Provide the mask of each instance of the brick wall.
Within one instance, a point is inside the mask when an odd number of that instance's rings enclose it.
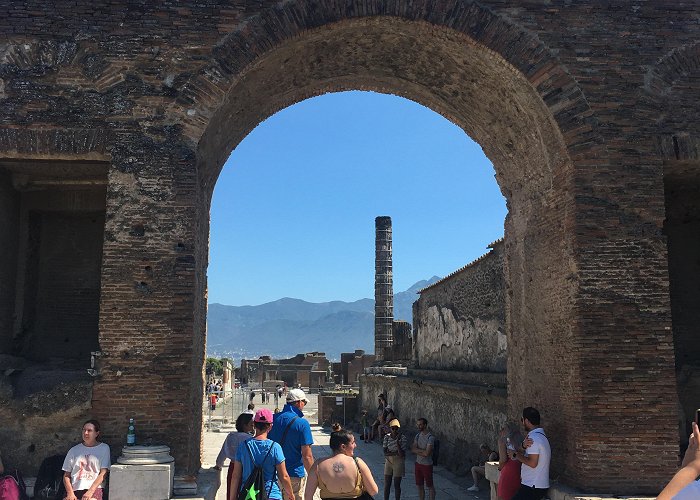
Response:
[[[415,333],[414,350],[415,363],[418,368],[429,369],[499,372],[505,373],[507,361],[505,323],[505,285],[503,263],[504,243],[500,241],[493,245],[493,250],[476,261],[453,273],[442,280],[422,290],[419,298],[414,304],[413,312]]]
[[[359,378],[363,373],[365,368],[371,366],[376,361],[376,357],[373,355],[367,354],[363,354],[356,357],[348,363],[348,378],[345,383],[347,384],[356,385],[359,383]]]
[[[667,247],[664,233],[664,162],[698,162],[698,29],[695,2],[598,5],[565,1],[512,3],[490,0],[479,2],[297,0],[290,2],[139,4],[54,3],[38,11],[30,2],[14,1],[0,21],[4,43],[0,65],[0,158],[109,161],[98,341],[104,354],[93,390],[93,412],[105,420],[105,439],[117,444],[128,416],[136,416],[142,436],[171,444],[178,468],[194,472],[199,465],[204,347],[209,200],[218,172],[233,148],[268,115],[302,99],[330,91],[362,88],[409,97],[448,117],[478,142],[492,161],[509,209],[505,227],[506,330],[508,337],[508,415],[516,417],[523,405],[534,404],[546,414],[562,481],[592,490],[655,493],[674,471],[677,451],[677,396]],[[611,449],[628,452],[625,469],[608,462]],[[152,397],[151,386],[163,388],[157,399]],[[655,455],[653,468],[645,458]]]

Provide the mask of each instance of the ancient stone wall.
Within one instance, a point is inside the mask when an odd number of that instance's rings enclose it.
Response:
[[[261,121],[286,106],[323,92],[358,89],[391,93],[413,99],[448,117],[479,143],[492,162],[509,210],[505,225],[506,330],[508,338],[508,415],[515,416],[530,403],[542,410],[555,445],[555,471],[564,482],[591,490],[656,493],[673,471],[677,454],[677,402],[672,305],[679,296],[669,288],[669,262],[685,252],[667,251],[665,234],[664,167],[681,162],[696,170],[700,129],[697,2],[598,4],[560,0],[521,3],[492,0],[307,1],[223,3],[98,3],[79,0],[41,5],[19,1],[0,6],[0,161],[103,161],[108,165],[100,302],[98,375],[93,386],[92,414],[103,419],[107,442],[118,443],[129,415],[137,418],[142,437],[171,444],[178,468],[194,472],[199,467],[206,307],[206,276],[210,197],[220,169],[233,148]],[[625,450],[626,468],[609,461],[610,450]],[[13,210],[4,190],[0,208]],[[681,258],[670,267],[693,268]],[[160,387],[159,400],[152,398],[152,386]]]
[[[352,360],[348,362],[348,377],[345,381],[346,384],[350,384],[356,387],[359,383],[359,377],[364,373],[364,369],[375,363],[376,357],[372,354],[364,354],[357,356]]]
[[[505,373],[507,361],[505,323],[505,285],[503,264],[504,244],[501,240],[492,245],[492,250],[478,260],[420,291],[420,297],[414,304],[414,361],[417,368],[426,369],[495,372]]]
[[[411,322],[399,320],[397,321],[392,321],[392,341],[389,347],[384,349],[383,360],[395,363],[406,364],[411,362],[413,355],[413,339]]]
[[[91,417],[92,381],[85,370],[66,370],[44,365],[32,364],[21,358],[0,354],[0,365],[4,368],[0,374],[0,439],[2,443],[3,461],[7,467],[20,467],[25,475],[31,476],[36,474],[43,459],[54,454],[65,454],[71,446],[81,441],[82,423]],[[112,452],[118,452],[117,442],[113,442]]]
[[[368,413],[372,416],[376,415],[377,395],[383,393],[387,395],[388,402],[395,410],[404,431],[409,432],[416,432],[415,421],[422,417],[428,420],[431,431],[440,441],[440,465],[461,474],[466,474],[479,459],[479,444],[486,443],[495,449],[498,433],[506,418],[506,392],[504,388],[489,388],[453,376],[448,380],[426,379],[410,375],[406,377],[378,375],[361,375],[360,390],[361,406],[368,409]]]

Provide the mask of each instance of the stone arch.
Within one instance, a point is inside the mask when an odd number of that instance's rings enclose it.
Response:
[[[3,126],[10,130],[103,129],[112,132],[105,146],[109,161],[100,333],[104,355],[94,388],[93,407],[107,430],[104,437],[118,444],[127,416],[137,416],[142,434],[171,443],[178,464],[192,473],[198,469],[201,420],[201,375],[204,353],[209,196],[223,159],[247,131],[276,110],[316,93],[363,87],[408,96],[453,119],[484,146],[499,171],[499,181],[510,202],[505,251],[510,275],[508,333],[516,354],[509,359],[511,415],[527,402],[543,408],[562,480],[596,490],[656,493],[669,476],[677,455],[675,424],[664,417],[676,411],[667,263],[662,225],[661,158],[654,137],[675,137],[663,158],[682,157],[685,137],[697,137],[695,107],[673,109],[687,84],[674,85],[670,101],[644,94],[644,71],[676,46],[679,54],[698,39],[691,6],[682,5],[659,16],[661,2],[604,7],[574,2],[525,2],[434,0],[292,0],[288,2],[200,2],[111,4],[95,10],[89,2],[58,3],[38,12],[25,2],[15,2],[6,28],[8,44],[0,44],[0,100],[4,109]],[[168,393],[166,420],[141,381],[148,375]],[[291,48],[308,50],[300,68],[282,66]],[[339,57],[315,58],[313,43],[322,49],[324,33]],[[609,450],[626,450],[625,470],[610,460]],[[35,154],[11,146],[13,162]],[[410,52],[416,64],[399,63],[403,51]],[[272,77],[294,78],[281,90]],[[363,34],[386,44],[366,47]],[[455,77],[454,52],[465,63]],[[76,6],[91,13],[90,19],[74,15]],[[222,140],[216,129],[232,124]],[[647,462],[649,453],[659,459],[652,469]],[[534,133],[536,148],[523,147]],[[345,34],[352,47],[338,44]],[[658,120],[665,112],[675,120]]]
[[[362,2],[348,2],[341,6],[330,3],[317,4],[312,2],[300,1],[283,3],[247,20],[243,29],[231,33],[212,49],[212,63],[183,85],[178,100],[178,106],[170,111],[180,116],[187,136],[202,149],[201,140],[208,141],[203,128],[219,108],[220,102],[250,71],[254,71],[264,57],[277,47],[285,46],[312,30],[353,21],[362,23],[369,28],[390,18],[372,16],[392,16],[398,25],[402,21],[424,24],[424,33],[447,35],[464,34],[463,43],[476,46],[493,55],[504,70],[518,73],[525,78],[544,102],[561,133],[567,134],[564,146],[580,153],[580,144],[602,143],[601,137],[594,132],[595,119],[579,85],[557,58],[536,35],[510,20],[478,4],[454,1],[438,10],[428,2],[410,4],[379,2],[370,6]],[[262,114],[270,115],[295,102],[289,99],[273,104],[269,104]],[[329,86],[325,89],[296,96],[297,101],[334,88]],[[453,121],[454,117],[445,110],[435,109]],[[234,149],[230,145],[221,151]],[[344,90],[341,85],[334,90]],[[225,158],[218,158],[222,165]]]
[[[533,34],[475,4],[456,6],[455,19],[437,20],[429,10],[405,8],[393,16],[366,17],[350,10],[341,15],[334,11],[322,12],[300,3],[289,3],[248,20],[244,30],[231,34],[213,50],[214,63],[186,84],[176,106],[171,110],[184,118],[183,131],[197,147],[199,181],[207,206],[218,172],[233,148],[261,121],[282,108],[324,92],[357,89],[398,94],[423,104],[451,120],[478,142],[495,165],[497,180],[508,201],[509,213],[506,223],[506,258],[509,347],[534,356],[544,347],[528,345],[528,332],[537,332],[543,344],[555,345],[560,361],[552,376],[558,381],[545,383],[528,370],[525,356],[509,357],[510,411],[514,415],[526,404],[540,405],[561,413],[550,420],[557,453],[567,458],[554,466],[558,471],[575,478],[581,463],[566,447],[566,440],[582,424],[576,401],[580,361],[570,347],[576,333],[573,302],[576,296],[574,237],[565,227],[573,227],[571,190],[575,159],[603,147],[595,128],[595,118],[577,82]],[[200,217],[199,241],[207,241],[208,219]],[[560,294],[571,299],[569,304],[556,299]],[[200,261],[206,257],[204,247],[198,251]],[[548,262],[535,262],[544,254]]]

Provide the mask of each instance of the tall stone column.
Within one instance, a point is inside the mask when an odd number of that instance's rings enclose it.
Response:
[[[387,216],[380,216],[375,219],[376,236],[375,241],[375,354],[378,361],[385,360],[385,350],[392,346],[393,302],[392,241],[392,227],[391,218]]]

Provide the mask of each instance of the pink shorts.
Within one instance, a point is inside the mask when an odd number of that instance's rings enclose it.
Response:
[[[433,465],[427,465],[415,463],[415,477],[416,485],[421,486],[425,483],[425,485],[429,488],[433,487]]]

